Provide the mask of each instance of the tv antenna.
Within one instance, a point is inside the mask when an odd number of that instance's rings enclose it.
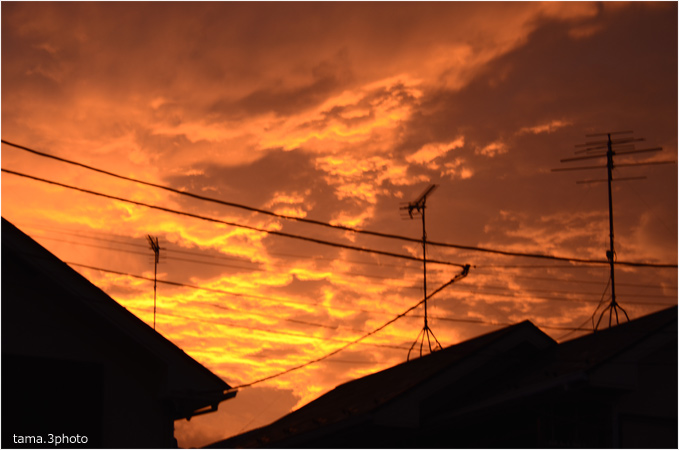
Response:
[[[157,282],[157,268],[159,261],[160,252],[159,241],[158,237],[152,237],[151,235],[147,235],[147,239],[154,254],[154,308],[153,327],[155,331],[156,325],[156,304]]]
[[[423,259],[423,274],[424,300],[423,306],[424,308],[424,326],[413,343],[408,353],[408,361],[411,351],[420,340],[420,356],[422,356],[422,350],[425,339],[427,340],[430,353],[442,348],[442,347],[428,324],[427,309],[427,282],[426,259],[426,235],[425,212],[427,198],[437,189],[438,185],[432,184],[415,200],[401,207],[400,209],[407,212],[411,220],[418,214],[422,217],[422,237]],[[434,348],[432,350],[432,337],[435,342]]]
[[[598,140],[575,145],[580,149],[574,153],[586,155],[561,160],[562,163],[592,159],[606,158],[606,165],[586,166],[567,168],[552,169],[552,171],[567,171],[607,168],[607,179],[586,180],[578,181],[579,184],[588,183],[607,182],[608,188],[609,236],[609,249],[605,252],[610,268],[611,299],[607,307],[603,309],[593,331],[597,331],[605,312],[609,312],[609,328],[611,327],[613,314],[615,314],[616,324],[619,324],[618,310],[622,311],[629,323],[629,317],[627,313],[616,301],[615,282],[615,262],[616,256],[614,244],[613,205],[611,185],[613,181],[622,181],[643,179],[647,177],[635,177],[613,178],[613,168],[620,167],[666,164],[675,163],[675,161],[657,161],[622,163],[614,164],[614,156],[662,151],[662,147],[642,149],[634,149],[634,142],[644,141],[644,139],[627,136],[613,138],[614,135],[632,135],[632,131],[613,132],[590,134],[586,135],[587,138],[605,137],[605,140]],[[597,313],[595,309],[592,321]]]

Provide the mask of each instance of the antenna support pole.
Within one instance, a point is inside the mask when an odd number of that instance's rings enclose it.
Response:
[[[607,159],[608,202],[609,214],[609,235],[610,245],[606,255],[610,265],[611,293],[611,306],[615,309],[616,301],[615,289],[614,266],[615,253],[614,242],[613,208],[612,195],[612,185],[613,157],[614,153],[612,147],[611,133],[606,136],[608,137],[607,146],[607,151],[606,155]]]
[[[424,299],[423,305],[424,311],[424,325],[410,349],[408,353],[408,360],[412,350],[419,340],[420,344],[420,356],[422,356],[423,346],[426,337],[430,352],[436,351],[442,347],[440,343],[429,326],[428,324],[427,301],[427,281],[426,258],[426,239],[427,241],[425,214],[426,204],[427,197],[439,186],[432,184],[414,201],[402,208],[407,210],[410,217],[412,220],[414,211],[420,213],[422,218],[422,237],[423,259],[423,277]],[[435,344],[432,349],[432,338]]]
[[[613,142],[611,138],[611,133],[607,133],[607,150],[606,154],[607,164],[608,203],[609,215],[609,249],[606,254],[610,267],[611,300],[609,304],[601,313],[594,330],[596,331],[606,311],[609,311],[609,329],[612,324],[612,316],[615,312],[616,320],[616,324],[619,324],[618,308],[624,313],[629,323],[629,317],[624,309],[616,302],[615,279],[615,258],[614,235],[613,207],[612,194],[613,169],[614,169],[613,157],[615,153],[613,150]]]
[[[423,259],[423,279],[424,299],[425,297],[424,306],[424,327],[428,329],[427,308],[427,304],[426,300],[427,296],[427,282],[426,259],[426,237],[425,214],[425,210],[426,196],[422,202],[422,237]]]
[[[606,143],[606,168],[608,172],[608,218],[609,240],[610,246],[606,253],[606,257],[611,268],[611,301],[605,309],[601,313],[594,329],[595,332],[598,328],[604,315],[608,310],[608,325],[609,329],[613,320],[613,313],[615,313],[615,319],[616,325],[620,323],[618,315],[618,309],[624,313],[629,323],[629,317],[624,309],[618,303],[615,299],[615,249],[613,227],[613,192],[611,188],[611,183],[613,180],[613,156],[615,153],[613,150],[613,141],[611,138],[611,133],[607,133],[608,139]]]
[[[157,282],[157,266],[159,262],[159,252],[160,250],[158,237],[152,237],[151,235],[147,235],[148,240],[151,248],[154,253],[154,308],[153,327],[155,331],[156,325],[156,304]]]

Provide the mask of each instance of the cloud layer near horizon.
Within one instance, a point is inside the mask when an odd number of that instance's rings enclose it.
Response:
[[[677,5],[672,3],[281,3],[104,3],[2,3],[2,126],[4,139],[128,176],[287,215],[420,238],[420,220],[401,220],[398,209],[432,183],[441,185],[427,204],[427,235],[431,241],[603,260],[609,242],[605,184],[575,185],[590,173],[550,173],[591,132],[631,130],[648,141],[636,148],[662,146],[664,151],[634,160],[677,159]],[[249,382],[314,359],[381,325],[423,297],[421,264],[292,240],[94,197],[2,174],[3,214],[64,260],[147,277],[154,273],[144,242],[146,234],[158,235],[166,251],[159,278],[204,289],[160,285],[158,330],[232,385]],[[445,346],[520,320],[531,320],[557,339],[588,320],[607,291],[608,268],[551,263],[429,246],[428,258],[474,265],[469,277],[438,295],[429,310],[436,335]],[[222,405],[219,413],[176,424],[180,444],[197,447],[262,424],[346,381],[403,361],[423,321],[420,310],[338,356],[269,382]],[[262,228],[421,257],[421,246],[329,230],[193,200],[42,159],[3,145],[2,167],[121,197]],[[614,184],[616,253],[619,260],[677,263],[677,166],[616,168],[616,177],[647,175],[647,180]],[[676,271],[619,267],[619,301],[633,318],[676,303]],[[80,268],[87,277],[147,322],[152,322],[152,291],[145,280]],[[429,264],[429,292],[455,275],[460,268]]]

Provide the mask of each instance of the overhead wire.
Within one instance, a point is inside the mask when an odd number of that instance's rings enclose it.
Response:
[[[241,270],[259,272],[272,272],[271,270],[259,267],[248,267],[237,265],[227,264],[209,261],[203,261],[172,256],[163,255],[160,262],[167,261],[179,261],[212,266],[217,267],[223,267]],[[149,253],[142,252],[119,248],[101,246],[94,244],[72,241],[45,236],[36,236],[40,239],[48,240],[76,245],[84,246],[125,253],[144,256],[149,256]],[[358,277],[386,280],[394,278],[387,276],[373,275],[362,272],[333,271],[333,273]],[[220,258],[216,255],[201,255],[195,252],[186,252],[172,249],[165,252],[187,254],[197,256],[215,258]],[[224,257],[224,259],[239,261],[245,263],[258,264],[237,258],[228,257]],[[279,267],[283,264],[267,263],[268,266]]]
[[[358,343],[404,316],[429,298],[437,293],[449,284],[455,281],[461,275],[463,277],[467,275],[469,269],[469,265],[449,264],[463,267],[463,271],[449,282],[445,284],[417,304],[397,316],[376,329],[355,340],[346,343],[346,345],[336,350],[321,357],[297,366],[288,369],[282,372],[245,384],[232,388],[235,390],[242,388],[251,386],[291,372],[321,361],[330,357],[349,347]],[[10,173],[36,180],[58,185],[63,187],[77,190],[91,194],[107,197],[115,200],[127,202],[143,206],[198,218],[205,220],[216,221],[233,226],[239,226],[239,224],[227,223],[227,222],[183,212],[146,204],[91,191],[35,177],[3,169],[3,172]],[[536,257],[574,262],[601,263],[606,261],[587,260],[575,258],[565,258],[543,255],[509,252],[488,249],[484,249],[480,247],[474,247],[473,250],[478,251],[484,251],[512,256],[523,256]],[[363,230],[350,229],[346,227],[334,227],[361,233],[370,234],[400,239],[401,237],[394,235],[389,235],[382,233],[375,233]],[[327,245],[340,246],[354,250],[359,250],[364,251],[367,249],[356,248],[335,243],[323,242]],[[245,228],[272,234],[270,230],[264,230],[253,227],[243,226]],[[170,190],[177,193],[186,194],[181,191],[177,191],[167,187],[158,185],[153,186]],[[470,250],[473,248],[464,246],[450,245],[454,248]],[[676,265],[660,265],[652,264],[651,267],[676,267]],[[289,333],[294,336],[309,338],[309,336]],[[631,265],[638,265],[649,266],[648,264],[642,263],[631,263]],[[419,242],[419,240],[407,238],[410,242]],[[289,233],[284,234],[275,233],[276,234],[292,237]],[[310,323],[302,321],[294,321],[303,324],[310,324]],[[203,200],[215,201],[215,199],[200,198]],[[298,219],[293,217],[280,217],[288,219]],[[259,209],[258,213],[267,213]],[[304,238],[307,240],[317,241],[310,238]],[[138,180],[130,179],[130,181],[140,182]],[[431,245],[438,245],[441,243],[431,243]],[[225,324],[231,326],[241,326],[232,324]],[[319,222],[315,224],[327,225]],[[260,315],[260,314],[250,312],[251,314]],[[256,329],[251,327],[244,327],[250,329]],[[334,340],[331,338],[325,338],[323,339]],[[625,261],[620,264],[628,264]],[[197,195],[196,199],[202,197]],[[442,246],[449,246],[446,243]],[[272,330],[262,330],[270,332]],[[312,220],[310,223],[317,222]],[[336,339],[338,342],[343,340]],[[600,302],[598,308],[602,304]],[[312,324],[317,326],[320,324]],[[311,338],[319,338],[315,336]],[[390,253],[389,256],[394,256]],[[300,237],[295,235],[299,239]]]
[[[317,340],[324,340],[342,342],[348,342],[345,340],[335,338],[323,337],[265,329],[237,324],[232,322],[225,325],[247,329],[267,332]],[[274,316],[251,311],[246,311],[247,314],[255,315],[312,326],[330,328],[329,326],[313,322]],[[64,261],[68,265],[77,267],[81,267],[141,279],[153,282],[153,278],[145,277],[127,273],[98,268],[77,263]],[[227,293],[230,295],[250,297],[260,297],[255,295],[245,294],[240,295],[237,293],[179,283],[165,280],[157,280],[157,282],[171,285],[175,285],[209,291],[216,291],[222,293]],[[382,347],[401,349],[407,350],[407,347],[384,344],[371,343],[370,345]],[[228,309],[238,311],[234,308],[230,308],[210,303],[209,305],[222,309]],[[221,322],[209,321],[223,325],[225,324]],[[170,315],[170,313],[164,312]]]
[[[330,341],[346,343],[351,341],[335,338],[310,335],[269,329],[258,327],[249,326],[229,321],[204,319],[175,314],[165,311],[159,314],[173,317],[182,318],[189,320],[195,320],[207,323],[212,323],[217,325],[243,329],[254,331],[261,331],[261,332],[300,338],[312,340]],[[364,345],[400,350],[407,350],[407,347],[386,344],[374,343],[364,343]],[[147,312],[151,312],[148,308],[132,307],[130,309],[142,310]]]
[[[91,236],[83,235],[82,232],[73,232],[56,229],[52,227],[40,227],[33,225],[21,225],[22,228],[30,228],[51,231],[62,234],[66,234],[80,238],[89,239],[143,248],[148,248],[148,244],[142,244],[126,242],[114,239],[108,239],[95,236]],[[221,253],[216,255],[198,251],[191,251],[162,247],[160,248],[166,252],[191,255],[205,258],[218,259],[223,259],[248,263],[255,263],[236,256],[229,256]],[[314,256],[276,252],[267,252],[268,255],[278,257],[301,259],[322,260],[328,259],[322,255],[314,254]],[[403,264],[392,264],[383,262],[363,261],[346,259],[342,261],[353,264],[368,265],[382,267],[389,267],[404,268]],[[57,240],[54,237],[49,239]],[[99,233],[105,235],[108,233]],[[130,236],[129,239],[135,239]],[[335,259],[330,260],[335,262]]]
[[[488,289],[507,290],[506,286],[482,285],[463,285],[458,290],[464,292],[468,292],[473,294],[505,297],[512,298],[518,298],[516,294],[497,293],[493,292],[487,292]],[[570,297],[540,296],[536,299],[547,300],[581,302],[585,303],[589,302],[594,303],[594,300],[581,299],[574,299]],[[238,269],[264,271],[267,269],[250,268],[214,263],[209,263],[172,257],[167,259],[179,260],[202,263],[220,266],[225,266]],[[543,289],[521,288],[518,292],[542,292],[547,293],[551,292],[572,293],[572,291],[568,291],[549,289]],[[629,301],[627,303],[653,305],[671,305],[674,303],[660,302],[636,301]],[[160,280],[159,282],[174,285],[179,285],[196,289],[208,289],[203,287]],[[675,298],[675,296],[667,295],[641,294],[641,296],[647,298]],[[142,255],[146,255],[146,253],[134,252],[122,249],[112,249]],[[579,292],[580,295],[599,295],[592,292]],[[108,271],[110,272],[125,275],[134,276],[136,275],[113,271]],[[235,293],[227,291],[219,290],[219,292],[231,295],[235,295]],[[368,276],[364,274],[357,274],[349,273],[347,275]],[[622,296],[633,296],[633,294],[619,294]],[[98,270],[106,271],[106,269],[89,267]],[[413,286],[410,288],[419,290],[419,286]],[[640,294],[634,294],[638,298]],[[390,277],[379,277],[387,279]],[[139,278],[146,279],[144,276]]]
[[[92,191],[8,170],[2,168],[3,172],[9,173],[79,191],[151,208],[233,226],[238,226],[256,231],[311,241],[353,250],[363,251],[408,259],[415,261],[421,261],[421,259],[405,255],[395,254],[341,244],[318,240],[311,238],[252,227],[245,225],[228,222],[162,207],[147,204]],[[428,242],[432,245],[436,245],[467,250],[482,251],[510,256],[518,256],[542,258],[572,262],[578,262],[590,264],[608,264],[608,261],[587,259],[558,257],[547,255],[516,252],[510,252],[479,247],[463,246],[452,244]],[[412,310],[411,308],[379,328],[335,351],[318,359],[290,369],[278,374],[234,388],[246,387],[285,374],[326,358],[356,343],[392,323]],[[310,223],[319,222],[315,224],[330,226],[348,231],[405,240],[419,243],[420,239],[415,239],[364,230],[353,229],[349,227],[337,226],[316,221],[307,221]],[[658,264],[619,261],[615,264],[642,267],[660,267],[677,268],[676,264]],[[463,272],[468,272],[470,265],[465,265],[429,260],[429,262],[463,267]],[[185,192],[175,190],[166,186],[157,185],[141,182],[143,184],[148,184],[158,188],[167,189],[185,196]],[[298,219],[291,216],[285,216],[251,208],[253,212],[268,213],[287,219]],[[222,202],[215,199],[195,197],[204,200]],[[449,283],[432,293],[428,299]],[[87,167],[79,163],[70,162],[80,166]],[[3,140],[5,144],[16,146]],[[139,182],[139,180],[129,179],[130,181]],[[427,299],[422,300],[417,306]],[[115,174],[107,173],[107,174],[116,176]],[[86,167],[95,170],[94,168]]]
[[[247,387],[250,387],[256,384],[276,378],[324,360],[354,345],[371,336],[390,325],[421,305],[446,287],[467,276],[469,269],[469,265],[463,267],[462,271],[449,281],[432,292],[414,305],[404,311],[382,325],[358,338],[335,350],[320,357],[277,373],[248,383],[233,387],[231,390],[236,390]]]
[[[258,380],[231,388],[235,390],[251,386],[286,374],[326,359],[374,334],[399,319],[404,317],[410,312],[423,303],[425,298],[381,326],[353,341],[339,340],[345,342],[345,346],[339,348],[334,351],[315,359]],[[449,321],[492,326],[509,326],[517,324],[510,322],[496,322],[479,319],[442,317],[438,316],[431,316],[432,319],[445,321]],[[244,326],[240,324],[226,324],[205,319],[196,319],[204,321],[213,322],[219,325],[228,325],[248,329],[278,334],[289,334],[296,337],[326,340],[338,340],[331,338],[312,337],[297,334]],[[582,326],[590,320],[589,319],[576,327],[558,326],[542,324],[535,324],[539,328],[561,330],[568,330],[570,332],[556,339],[559,341],[576,331],[590,331]],[[69,265],[82,267],[135,277],[151,281],[151,278],[113,271],[75,263],[67,262]],[[426,297],[427,300],[454,282],[466,276],[465,270]],[[383,344],[371,343],[372,346],[402,349],[406,347],[392,346]],[[188,285],[183,286],[213,291],[216,289],[204,288]],[[180,283],[168,282],[168,284],[183,285]],[[372,311],[372,312],[385,314],[384,312]],[[189,318],[174,314],[178,317]],[[161,313],[168,315],[173,315],[169,313]]]
[[[480,295],[499,296],[513,298],[517,296],[510,294],[498,294],[477,289],[480,288],[485,289],[496,289],[507,290],[506,286],[480,285],[467,285],[460,286],[459,291],[467,291],[478,288],[471,293]],[[233,268],[239,270],[262,271],[269,271],[266,269],[216,263],[167,256],[167,260],[177,260],[214,266]],[[597,281],[579,280],[561,280],[557,278],[532,277],[528,276],[512,276],[516,278],[521,278],[548,281],[552,283],[556,281],[565,282],[601,284]],[[578,292],[549,289],[541,289],[519,288],[519,292],[540,292],[575,293],[586,295],[600,295],[593,292]],[[666,298],[676,298],[676,296],[670,295],[619,293],[619,297]],[[392,277],[342,271],[341,274],[353,276],[359,276],[377,279],[391,279]],[[85,245],[97,248],[109,249],[117,251],[124,251],[133,254],[146,255],[146,253],[129,251],[125,249],[117,249],[70,241],[61,241],[81,245]],[[545,300],[595,302],[584,299],[577,300],[569,297],[565,298],[550,296],[541,296],[537,299]],[[629,283],[618,283],[619,286],[658,288],[664,288],[663,286]],[[656,305],[670,305],[673,303],[640,301],[629,301],[633,304]],[[121,243],[121,241],[91,237],[87,238],[108,242]],[[167,250],[171,252],[178,252],[196,256],[201,254],[194,252],[186,252],[179,250]],[[409,288],[421,291],[421,286],[413,286]],[[131,246],[147,247],[143,245],[126,243]],[[45,239],[60,240],[56,238],[42,236]],[[226,259],[237,260],[237,258],[225,257]],[[219,257],[219,255],[204,255],[212,257]]]
[[[469,284],[464,287],[469,288],[480,287],[486,289],[493,289],[507,291],[507,290],[520,292],[555,293],[573,294],[582,295],[594,295],[599,296],[599,293],[595,292],[577,291],[553,289],[547,289],[525,288],[522,287],[518,288],[511,288],[506,286],[502,286],[485,284]],[[621,296],[637,296],[642,295],[648,298],[677,298],[677,295],[651,294],[630,294],[622,293]]]
[[[184,283],[167,280],[160,280],[159,278],[158,283],[179,287],[183,287],[226,295],[244,298],[251,298],[259,300],[271,302],[284,305],[305,306],[319,306],[322,304],[316,303],[277,299],[269,296],[231,291],[223,289],[212,288]],[[112,270],[73,262],[63,261],[72,266],[84,268],[119,275],[126,276],[147,281],[153,281],[153,278],[133,274],[125,272]],[[353,308],[350,310],[361,312],[371,312],[366,310]],[[349,310],[349,308],[335,307],[337,309],[345,309]]]
[[[557,282],[569,282],[583,284],[593,284],[600,285],[601,281],[586,280],[580,279],[563,279],[552,277],[553,278],[541,277],[528,276],[520,275],[512,275],[513,278],[520,279],[534,280],[538,281]],[[616,282],[617,286],[637,287],[648,288],[671,289],[677,289],[676,285],[669,286],[657,285],[634,283],[628,283]]]
[[[243,298],[251,298],[263,301],[294,307],[302,306],[307,307],[323,306],[323,303],[305,302],[277,298],[255,294],[238,292],[222,289],[212,288],[167,280],[158,279],[157,283],[186,288],[210,292]],[[117,275],[125,276],[146,281],[153,282],[153,278],[115,270],[107,269],[69,261],[63,261],[71,266],[84,268]],[[371,310],[362,308],[346,307],[339,305],[333,305],[332,309],[343,310],[358,313],[381,314],[388,314],[382,311]],[[413,315],[415,318],[420,316]]]
[[[3,172],[61,187],[101,197],[175,214],[202,220],[255,231],[272,235],[290,238],[338,248],[368,253],[421,262],[421,258],[408,255],[355,246],[279,231],[266,229],[224,220],[209,217],[201,215],[136,201],[115,196],[41,178],[3,168]],[[437,260],[427,260],[428,263],[446,265],[460,267],[464,267],[463,264]]]
[[[157,280],[158,283],[198,290],[211,292],[245,298],[254,298],[260,300],[286,305],[303,306],[323,306],[319,303],[303,302],[288,300],[283,300],[267,296],[230,291],[222,289],[210,288],[167,280]],[[153,278],[133,274],[125,272],[118,271],[71,262],[66,263],[70,265],[118,275],[128,276],[134,278],[152,282]],[[466,285],[462,285],[457,288],[457,291],[451,295],[457,296],[463,293],[458,291],[465,291],[469,293],[484,296],[492,296],[519,299],[520,297],[510,294],[487,292],[476,290],[469,290]],[[562,301],[580,303],[593,303],[597,300],[576,299],[564,297],[552,297],[542,296],[534,298],[540,300],[547,300]],[[352,308],[335,305],[334,309],[373,314],[381,314],[386,315],[386,312],[360,308]],[[630,300],[625,303],[652,306],[671,306],[676,303],[633,301]],[[433,315],[431,318],[445,321],[460,322],[476,322],[472,319],[464,319]],[[421,315],[413,314],[411,317],[424,317]],[[489,322],[488,325],[495,325],[495,322]],[[419,287],[413,287],[413,289],[419,289]]]
[[[35,150],[25,146],[1,140],[3,144],[40,156],[56,160],[120,179],[168,191],[180,195],[188,196],[199,200],[211,202],[231,207],[238,208],[283,219],[301,222],[367,235],[401,240],[413,243],[421,243],[420,239],[404,236],[368,230],[359,229],[342,225],[328,223],[312,219],[281,214],[232,202],[225,201],[177,189],[167,186],[117,174],[109,171],[71,160]],[[509,251],[477,246],[471,246],[432,241],[426,241],[429,245],[434,246],[489,253],[511,256],[525,257],[592,264],[609,264],[608,260],[599,260],[565,257],[535,253]],[[617,261],[618,265],[643,266],[650,266],[648,263]],[[677,267],[677,264],[650,264],[653,267]],[[455,264],[459,267],[463,267],[463,264]],[[18,172],[10,172],[18,175]],[[27,177],[37,179],[37,177]]]
[[[450,295],[458,296],[464,292],[481,296],[501,297],[522,300],[526,300],[526,298],[513,294],[497,293],[471,289],[465,286],[458,289],[463,292],[456,292]],[[566,297],[544,296],[529,297],[536,300],[555,301],[578,303],[598,303],[598,300],[592,300]],[[677,304],[674,302],[637,301],[631,300],[625,300],[626,303],[642,305],[671,306]]]
[[[275,334],[289,334],[296,337],[307,337],[313,339],[342,341],[347,344],[331,352],[320,357],[269,376],[244,384],[231,388],[234,390],[252,386],[300,369],[324,360],[362,341],[403,317],[423,303],[425,299],[419,302],[377,328],[352,341],[340,340],[331,338],[311,337],[294,333],[279,332],[272,330],[264,330],[260,328],[243,326],[239,324],[225,324],[222,322],[208,321],[214,322],[220,325],[229,325],[254,330],[274,333]],[[480,319],[456,318],[433,316],[431,318],[437,320],[461,322],[483,325],[496,326],[507,326],[514,325],[517,323],[505,322],[499,322],[485,321]],[[570,330],[570,333],[557,339],[559,340],[573,332],[578,331],[589,331],[589,329],[581,327],[586,322],[576,327],[557,326],[549,325],[535,325],[541,328],[559,330]],[[426,297],[427,300],[451,284],[466,276],[465,269],[462,272],[443,285]],[[371,345],[390,348],[403,349],[406,347],[384,345],[384,344],[371,343]],[[121,273],[103,269],[72,263],[68,264],[116,273]],[[151,282],[151,278],[139,277],[147,279]],[[178,317],[182,316],[174,314]]]
[[[148,244],[141,244],[112,239],[103,238],[98,236],[88,236],[78,233],[47,227],[40,227],[33,225],[23,225],[23,228],[30,228],[53,231],[57,233],[71,235],[80,238],[88,239],[143,248],[148,248]],[[601,285],[602,281],[587,280],[576,278],[541,277],[525,275],[519,275],[513,273],[509,274],[512,279],[522,279],[539,281],[585,284]],[[168,248],[161,248],[167,253],[184,254],[203,258],[220,259],[255,264],[256,263],[240,258],[221,254],[217,255],[196,251],[190,251]],[[91,246],[97,248],[128,252],[132,254],[146,255],[147,253],[129,251],[125,249],[100,246],[73,241],[69,241],[43,235],[37,235],[41,238],[78,245]],[[617,286],[659,289],[677,289],[677,285],[655,285],[651,284],[616,282]],[[323,259],[317,255],[311,256],[307,255],[293,254],[268,253],[272,255],[301,259]],[[402,265],[389,264],[366,261],[347,261],[353,264],[364,264],[385,267],[402,267]],[[341,271],[340,273],[347,275],[357,275],[371,278],[390,279],[394,277],[368,275],[363,273],[357,274],[351,272]],[[178,260],[206,264],[212,264],[203,261],[187,260],[167,256],[169,260]],[[235,268],[249,270],[265,270],[263,269],[240,266],[233,266]],[[477,272],[487,268],[475,266]],[[597,293],[583,292],[583,294],[600,295]],[[552,264],[538,267],[556,267]],[[278,266],[279,264],[268,263],[268,265]],[[219,266],[232,267],[232,266],[218,264]],[[670,299],[674,296],[662,296]],[[649,294],[633,294],[647,296]],[[106,233],[99,233],[106,236]],[[555,291],[550,288],[550,292]]]
[[[488,292],[487,289],[491,289],[507,290],[506,286],[480,285],[464,285],[457,290],[477,295],[486,296],[492,296],[510,298],[520,298],[515,294]],[[246,270],[266,271],[266,269],[237,266],[184,259],[185,258],[168,257],[168,259],[213,265]],[[542,295],[534,298],[541,300],[548,300],[587,303],[593,303],[597,301],[579,298],[547,296]],[[649,298],[676,298],[676,296],[666,295],[642,294],[625,294],[621,293],[620,296],[631,297],[631,296]],[[547,293],[551,292],[572,293],[571,291],[562,291],[551,289],[540,289],[520,288],[519,292],[543,292]],[[626,303],[645,305],[672,305],[675,303],[661,302],[637,301],[630,300]],[[147,255],[146,253],[136,252],[123,249],[113,249],[111,250],[123,251],[134,254]],[[197,289],[207,289],[198,286],[186,285],[182,286]],[[351,275],[371,277],[370,275],[362,274],[346,273],[344,274]],[[599,295],[591,292],[579,292],[580,295]],[[76,243],[82,245],[88,245],[97,248],[106,248],[89,244]],[[160,281],[162,283],[177,285],[179,283]],[[220,291],[222,293],[233,295],[235,294],[227,291]],[[387,277],[371,276],[374,278],[390,279]],[[416,285],[411,288],[421,290]],[[120,272],[108,271],[113,273],[124,274]],[[105,270],[98,267],[97,270]],[[126,275],[134,276],[131,273]]]

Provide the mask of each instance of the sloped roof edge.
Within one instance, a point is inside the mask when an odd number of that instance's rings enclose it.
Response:
[[[501,341],[504,337],[520,335],[527,339],[537,340],[543,348],[557,346],[556,342],[529,321],[526,321],[481,335],[412,360],[404,362],[378,372],[339,385],[325,394],[276,421],[270,424],[212,444],[208,448],[275,446],[278,439],[287,439],[298,433],[309,432],[325,427],[331,427],[340,421],[349,420],[355,421],[361,414],[368,414],[434,378],[477,354],[480,350],[488,348]],[[355,400],[361,406],[355,410],[352,404]],[[391,389],[384,391],[387,386]]]
[[[114,300],[107,294],[19,229],[2,216],[1,241],[3,252],[11,251],[13,257],[21,258],[25,263],[73,294],[72,300],[78,302],[80,306],[112,323],[120,331],[146,349],[168,365],[170,379],[179,366],[194,382],[189,383],[178,376],[174,376],[174,383],[170,383],[166,395],[181,405],[192,405],[187,409],[181,407],[177,418],[189,418],[208,406],[214,410],[221,401],[234,397],[237,392],[229,391],[231,386],[170,341]],[[206,389],[196,389],[196,385],[210,386]]]

